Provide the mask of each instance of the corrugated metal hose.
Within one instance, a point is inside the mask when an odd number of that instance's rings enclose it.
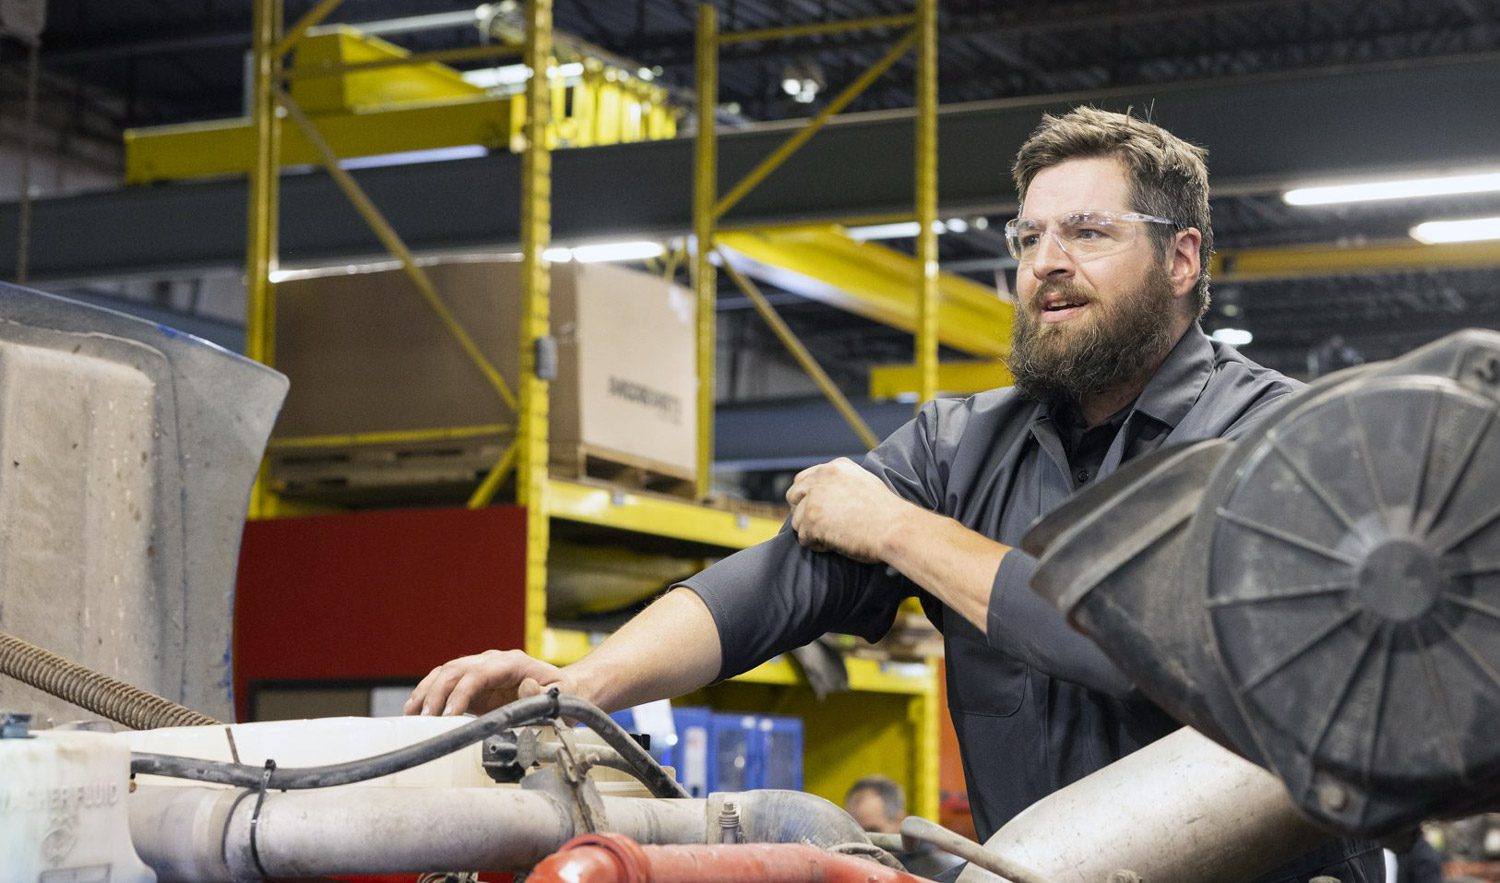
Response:
[[[7,633],[0,632],[0,673],[8,676],[130,728],[138,730],[181,726],[208,726],[222,723],[211,717],[88,668]]]

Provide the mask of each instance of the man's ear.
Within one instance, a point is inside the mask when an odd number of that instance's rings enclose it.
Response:
[[[1172,284],[1173,295],[1179,298],[1188,296],[1195,291],[1201,270],[1200,250],[1203,234],[1195,227],[1190,227],[1175,234],[1168,258],[1168,274]]]

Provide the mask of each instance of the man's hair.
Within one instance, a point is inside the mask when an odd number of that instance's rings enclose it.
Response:
[[[846,805],[860,792],[869,791],[878,795],[882,803],[887,819],[900,820],[905,814],[905,800],[904,791],[900,785],[889,777],[877,774],[864,777],[855,782],[846,793]]]
[[[1201,232],[1200,273],[1196,290],[1197,319],[1209,309],[1209,261],[1213,248],[1206,150],[1183,140],[1156,125],[1132,116],[1081,106],[1062,116],[1044,115],[1042,122],[1019,150],[1012,171],[1019,198],[1024,205],[1029,186],[1039,172],[1070,159],[1105,157],[1116,158],[1126,166],[1131,179],[1132,211],[1168,218],[1180,225],[1174,228],[1154,223],[1147,226],[1160,254],[1164,255],[1176,232],[1194,226]]]

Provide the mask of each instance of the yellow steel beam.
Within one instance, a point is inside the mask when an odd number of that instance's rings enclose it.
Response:
[[[707,3],[699,5],[695,65],[697,99],[697,128],[695,144],[693,221],[694,227],[694,252],[691,274],[696,296],[696,333],[698,394],[697,417],[697,495],[705,498],[711,486],[714,419],[717,273],[708,255],[715,246],[715,206],[717,198],[717,151],[716,110],[718,91],[717,10]]]
[[[482,425],[415,430],[399,430],[315,436],[295,436],[272,438],[267,445],[268,450],[297,450],[368,445],[385,445],[471,438],[508,433],[514,428],[507,424],[480,424]]]
[[[357,69],[338,76],[290,77],[290,93],[305,110],[313,115],[350,112],[423,102],[454,100],[484,96],[485,90],[464,80],[461,72],[444,64],[416,61],[408,50],[374,36],[365,35],[350,27],[341,27],[305,40],[298,47],[294,71],[301,69],[317,72],[348,65]]]
[[[906,35],[880,59],[837,95],[816,115],[765,158],[716,203],[713,210],[714,219],[720,218],[826,125],[831,118],[840,112],[881,76],[915,44],[918,34],[913,31]]]
[[[916,244],[916,258],[919,268],[919,278],[915,361],[918,377],[918,405],[933,398],[937,392],[938,370],[939,282],[937,229],[937,19],[936,0],[917,0],[916,105],[915,128],[915,213],[919,228]]]
[[[302,16],[286,34],[274,44],[270,51],[276,59],[284,58],[303,38],[311,28],[323,21],[342,4],[343,0],[322,0]]]
[[[1215,282],[1229,282],[1351,274],[1367,274],[1375,272],[1424,269],[1465,268],[1500,266],[1500,241],[1427,245],[1408,240],[1369,242],[1354,247],[1324,244],[1274,247],[1258,249],[1228,250],[1216,254],[1211,262],[1211,272]]]
[[[361,62],[335,63],[330,60],[324,60],[308,64],[299,64],[282,74],[282,80],[290,81],[331,77],[391,68],[405,68],[461,62],[492,60],[520,56],[523,47],[501,44],[488,44],[404,55]],[[485,91],[476,85],[471,91],[477,94]]]
[[[472,494],[467,503],[467,508],[476,509],[488,506],[492,501],[504,478],[515,465],[518,454],[519,444],[513,441],[506,448],[499,460]]]
[[[914,731],[914,737],[910,747],[913,772],[912,805],[915,813],[929,819],[937,819],[940,807],[940,758],[941,750],[940,719],[944,711],[939,693],[935,670],[929,662],[930,675],[921,680],[922,690],[908,703],[908,718]]]
[[[526,545],[525,648],[534,654],[540,651],[546,626],[547,562],[550,537],[551,504],[549,490],[549,381],[542,375],[538,349],[551,342],[549,320],[549,269],[544,254],[549,244],[552,168],[549,139],[552,127],[551,79],[546,75],[553,55],[553,0],[530,0],[526,7],[525,62],[533,73],[526,83],[521,185],[522,307],[517,342],[520,349],[519,385],[520,399],[516,470],[517,502],[527,508]]]
[[[293,99],[278,88],[275,92],[276,100],[304,137],[314,148],[323,167],[389,252],[399,260],[408,277],[451,335],[509,408],[515,409],[518,404],[508,384],[447,307],[429,277],[391,225],[350,174],[339,165],[337,156]]]
[[[938,265],[937,217],[938,159],[937,155],[938,41],[937,0],[916,0],[915,150],[916,159],[914,209],[919,228],[915,251],[920,275],[915,362],[919,406],[935,396],[939,387],[938,345],[942,318],[942,287]],[[908,718],[915,733],[909,746],[912,775],[911,799],[914,811],[928,818],[937,818],[939,795],[939,704],[935,677],[927,678],[925,691],[908,702]]]
[[[748,276],[915,334],[919,325],[918,302],[922,270],[915,258],[874,243],[854,241],[835,227],[787,229],[763,232],[720,231],[716,240],[721,249],[731,251],[727,258]],[[990,359],[1004,357],[1009,351],[1013,309],[990,288],[952,274],[939,274],[937,281],[937,340],[947,346]]]
[[[1014,381],[1004,361],[997,360],[939,362],[935,389],[941,393],[965,395],[1011,385]],[[919,368],[914,364],[891,364],[872,367],[869,380],[869,397],[878,400],[887,400],[919,395]]]
[[[505,150],[511,141],[511,100],[503,97],[482,97],[344,114],[321,115],[317,119],[318,130],[340,159],[473,144]],[[252,120],[237,119],[127,130],[125,134],[125,179],[128,184],[244,173],[256,164],[257,129]],[[299,132],[291,131],[283,141],[281,161],[283,165],[310,165],[320,162],[316,148]]]
[[[906,14],[872,17],[831,22],[823,22],[764,29],[726,32],[718,37],[719,46],[738,43],[771,41],[824,34],[909,26],[915,22],[915,15]]]
[[[726,272],[804,371],[815,383],[867,448],[873,448],[879,444],[879,439],[829,376],[752,282],[743,276],[731,263],[724,261],[723,265]]]
[[[708,508],[691,502],[551,478],[548,483],[550,515],[555,518],[604,527],[732,549],[741,549],[773,537],[781,527],[779,520]]]
[[[275,316],[274,289],[269,277],[277,264],[280,121],[276,112],[274,92],[275,78],[281,64],[273,51],[280,37],[282,22],[281,0],[255,0],[253,12],[253,73],[251,89],[251,161],[247,166],[250,172],[248,186],[246,269],[247,289],[246,356],[264,364],[273,365]],[[265,463],[263,459],[252,491],[248,514],[251,519],[265,517],[273,508],[275,500],[268,487]]]

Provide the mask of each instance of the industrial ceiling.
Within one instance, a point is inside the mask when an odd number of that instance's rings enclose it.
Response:
[[[985,102],[944,116],[943,212],[992,224],[941,236],[942,258],[949,267],[987,281],[1005,265],[996,229],[1013,206],[1005,169],[1010,155],[1042,109],[1087,100],[1147,113],[1209,148],[1218,192],[1213,208],[1219,247],[1224,252],[1299,244],[1345,244],[1403,238],[1410,224],[1433,217],[1500,214],[1500,196],[1471,196],[1315,209],[1287,206],[1278,195],[1285,186],[1313,175],[1484,166],[1500,133],[1492,100],[1500,73],[1500,4],[1485,0],[1215,0],[1208,2],[1072,0],[1032,3],[950,0],[941,4],[940,95],[942,103]],[[72,116],[80,139],[114,139],[124,127],[237,115],[243,107],[244,52],[249,46],[249,4],[239,0],[51,0],[42,54],[44,106]],[[1271,366],[1308,376],[1358,361],[1387,358],[1463,325],[1496,325],[1500,269],[1444,266],[1264,278],[1223,276],[1207,326],[1246,328],[1255,335],[1246,352]],[[875,31],[725,47],[719,100],[728,128],[806,116],[888,49],[890,33]],[[835,208],[857,201],[850,187],[877,201],[909,190],[909,173],[894,169],[910,140],[857,152],[861,139],[910,130],[900,116],[882,116],[832,132],[828,146],[787,169],[779,187],[745,203],[743,216],[816,216],[819,198]],[[691,98],[695,4],[686,0],[556,0],[556,27],[658,72],[659,80]],[[580,186],[610,178],[657,197],[618,205],[641,207],[640,229],[677,233],[689,206],[684,148],[645,144],[599,150],[601,157],[558,159],[558,224],[630,224],[628,213],[598,212],[569,221],[566,175],[575,162]],[[814,303],[784,298],[780,307],[846,384],[858,388],[867,362],[886,361],[909,346],[909,338]],[[416,51],[471,44],[475,41],[471,2],[348,0],[336,19],[388,29],[384,37]],[[722,30],[908,12],[907,0],[719,0]],[[133,202],[90,197],[51,216],[93,231],[85,214],[113,222],[109,206],[136,218],[202,208],[200,198],[232,205],[238,191],[224,183]],[[853,110],[894,112],[912,105],[910,59],[899,64],[854,104]],[[867,163],[845,191],[800,189],[800,180],[819,180],[818,163],[848,164],[852,158]],[[514,187],[504,156],[472,161],[471,171],[494,187],[491,216]],[[732,297],[724,298],[732,335],[744,347],[776,347]],[[95,268],[132,265],[131,247],[150,257],[152,235],[92,248]],[[327,230],[312,216],[296,221],[296,195],[290,193],[284,234],[290,249],[333,255],[348,243],[297,244],[296,227]],[[165,263],[210,265],[221,259],[211,233],[199,230]],[[729,166],[737,149],[752,158],[779,137],[750,131],[724,141]],[[782,89],[787,76],[812,78],[822,89],[808,103]],[[0,60],[13,70],[22,63],[18,46],[5,44]],[[0,212],[0,243],[12,241],[13,212]],[[388,186],[395,201],[414,179],[396,176]],[[313,5],[305,0],[286,0],[289,18]],[[321,202],[319,183],[306,182],[308,206]],[[57,274],[86,269],[63,255]],[[433,238],[474,233],[429,227]],[[0,115],[14,113],[17,95],[7,94]],[[38,240],[34,266],[44,267],[46,244]],[[47,207],[38,205],[37,236],[45,229]]]

